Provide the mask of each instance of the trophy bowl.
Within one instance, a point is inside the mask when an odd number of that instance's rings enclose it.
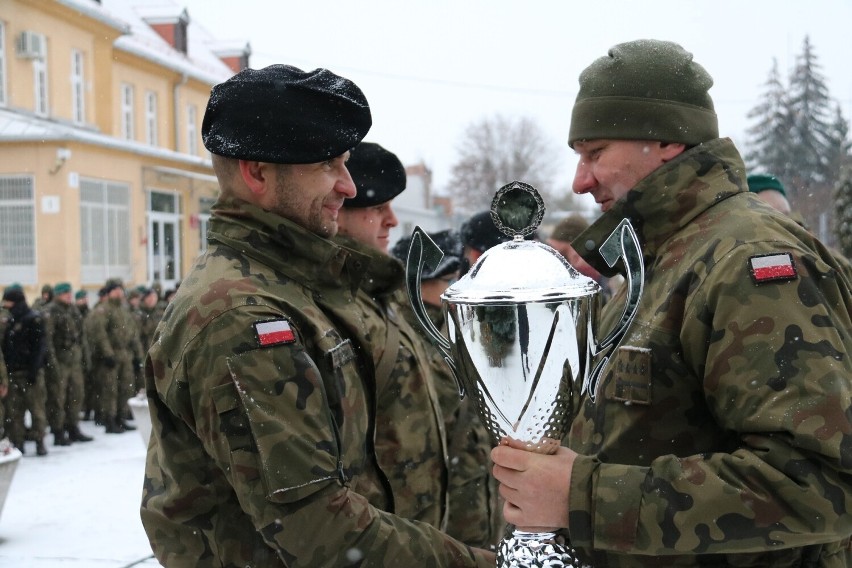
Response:
[[[529,451],[548,454],[557,451],[573,419],[575,401],[584,393],[594,396],[593,383],[635,315],[641,293],[643,268],[638,240],[627,220],[622,221],[601,247],[600,253],[611,267],[621,258],[627,271],[627,301],[617,326],[600,341],[596,340],[596,315],[601,295],[598,283],[576,271],[560,253],[543,243],[523,238],[535,231],[544,215],[544,203],[534,187],[517,181],[500,188],[493,199],[491,213],[496,226],[513,240],[487,250],[461,279],[449,287],[441,296],[449,337],[444,337],[427,317],[418,285],[424,266],[436,266],[444,254],[419,227],[414,231],[407,261],[406,285],[417,319],[440,350],[458,380],[461,396],[471,396],[494,445],[510,439]],[[498,546],[498,567],[584,567],[575,551],[556,530],[518,528]]]

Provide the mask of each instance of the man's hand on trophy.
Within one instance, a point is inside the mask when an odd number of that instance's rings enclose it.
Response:
[[[523,442],[504,438],[499,445],[492,449],[491,457],[494,464],[493,475],[500,483],[499,493],[505,500],[503,512],[505,521],[525,530],[544,528],[550,530],[568,526],[568,510],[570,481],[573,464],[577,454],[566,447],[559,447],[555,453],[548,455],[527,451]]]

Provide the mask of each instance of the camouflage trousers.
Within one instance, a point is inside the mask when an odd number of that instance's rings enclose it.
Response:
[[[30,384],[28,377],[29,371],[15,371],[10,373],[10,380],[9,391],[5,400],[6,412],[5,420],[8,437],[16,447],[22,448],[25,437],[25,428],[24,417],[27,410],[30,412],[32,420],[32,429],[33,437],[37,440],[41,440],[44,436],[47,425],[45,405],[46,395],[44,375],[43,370],[39,370],[35,384]]]
[[[56,354],[58,355],[57,367],[49,367],[45,372],[47,396],[46,406],[48,421],[51,431],[55,434],[68,429],[72,429],[78,425],[83,403],[83,377],[79,347],[75,346],[70,350]]]
[[[106,420],[111,417],[118,417],[123,418],[127,407],[127,402],[135,393],[135,378],[132,366],[132,358],[128,355],[121,355],[116,358],[117,365],[113,368],[109,369],[102,364],[98,365],[100,372],[99,380],[101,383],[99,403],[102,419]]]

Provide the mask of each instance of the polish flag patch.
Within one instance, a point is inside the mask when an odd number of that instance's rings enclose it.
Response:
[[[753,256],[749,258],[749,268],[753,279],[756,284],[775,281],[782,281],[796,279],[797,273],[791,253],[773,253],[771,254]]]
[[[254,325],[258,340],[259,345],[263,347],[281,344],[293,343],[296,339],[295,334],[288,320],[284,319],[255,323]]]

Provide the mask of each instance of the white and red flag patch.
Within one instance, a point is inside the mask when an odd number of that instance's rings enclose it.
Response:
[[[758,284],[768,282],[790,280],[797,278],[797,273],[791,253],[770,253],[772,254],[758,255],[749,258],[749,268],[754,282]]]
[[[258,340],[259,345],[263,347],[281,344],[292,343],[296,340],[295,334],[288,320],[283,319],[255,323],[254,325]]]

